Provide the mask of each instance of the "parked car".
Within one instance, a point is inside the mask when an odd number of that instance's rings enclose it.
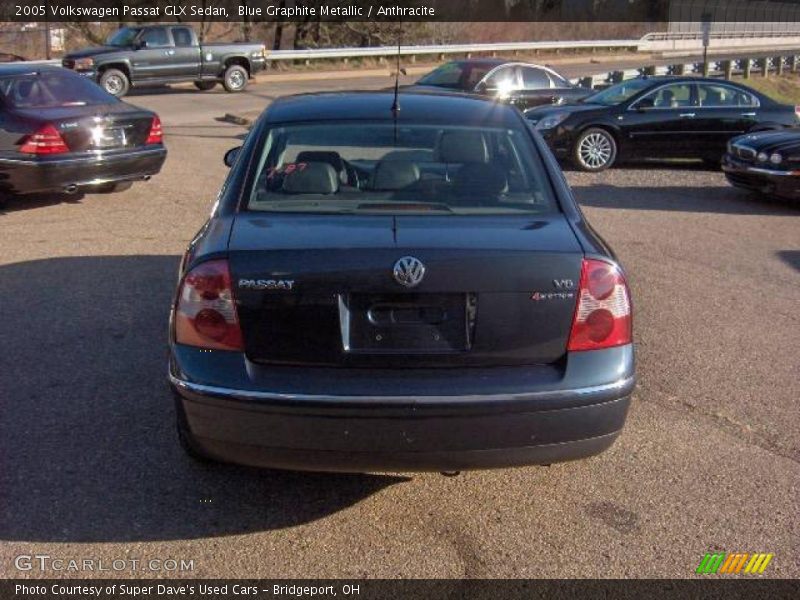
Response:
[[[38,192],[112,191],[149,178],[159,172],[166,157],[166,150],[162,141],[162,124],[154,112],[130,105],[108,94],[92,82],[62,68],[24,65],[0,65],[0,195],[17,195]]]
[[[406,86],[406,90],[411,91],[432,90],[436,91],[447,90],[484,95],[513,104],[523,110],[535,106],[576,101],[592,94],[592,90],[574,85],[550,67],[501,59],[482,58],[448,62],[423,77],[412,86]]]
[[[626,158],[686,158],[701,159],[718,167],[728,141],[733,137],[749,132],[796,126],[800,121],[797,107],[780,104],[763,94],[743,85],[715,79],[691,77],[647,77],[634,79],[614,85],[570,106],[535,108],[526,112],[527,117],[546,140],[558,158],[571,160],[576,166],[586,171],[601,171]]]
[[[391,92],[304,95],[276,100],[259,120],[243,146],[225,154],[231,170],[214,211],[184,256],[170,321],[170,381],[175,393],[179,437],[189,454],[251,465],[306,470],[453,470],[547,463],[590,456],[609,448],[623,427],[634,381],[630,296],[624,273],[607,244],[586,223],[555,161],[516,108],[456,94],[400,94],[398,112]]]
[[[766,195],[795,201],[800,200],[800,129],[789,129],[781,131],[756,133],[734,138],[728,145],[728,150],[722,161],[722,167],[729,182],[734,186],[758,192]]]
[[[187,24],[122,27],[109,36],[105,46],[80,50],[63,56],[62,64],[65,68],[72,69],[100,84],[107,92],[119,97],[124,96],[132,87],[193,81],[198,90],[210,90],[220,81],[227,92],[238,92],[244,90],[249,79],[266,67],[266,49],[263,43],[199,43],[194,29]]]

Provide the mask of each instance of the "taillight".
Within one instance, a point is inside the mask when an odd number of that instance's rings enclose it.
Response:
[[[152,120],[150,130],[147,138],[145,144],[159,144],[163,143],[163,130],[161,122],[158,116],[154,116]]]
[[[632,342],[632,325],[630,296],[627,284],[622,273],[616,266],[600,260],[584,259],[582,266],[579,295],[568,346],[568,351],[582,351],[608,348],[628,344]]]
[[[57,128],[52,124],[47,124],[25,138],[19,149],[20,152],[38,155],[45,155],[65,153],[69,151],[69,149]]]
[[[800,121],[800,106],[795,106],[795,112],[797,120]]]
[[[213,260],[199,265],[186,274],[181,284],[175,314],[175,334],[177,343],[204,348],[226,350],[243,350],[243,345],[241,331],[237,315],[227,260]]]

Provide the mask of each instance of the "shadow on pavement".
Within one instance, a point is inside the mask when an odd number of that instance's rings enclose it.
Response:
[[[179,262],[178,256],[109,256],[48,259],[0,266],[2,368],[0,372],[0,505],[0,540],[72,542],[106,542],[186,539],[278,529],[310,522],[344,509],[403,479],[389,476],[305,474],[266,471],[226,465],[199,465],[184,455],[175,437],[173,403],[166,382],[166,342],[168,311]]]
[[[800,250],[786,250],[777,252],[777,256],[785,263],[790,266],[794,268],[795,270],[800,271]]]
[[[72,194],[61,193],[41,194],[33,194],[24,196],[8,197],[0,198],[0,216],[7,213],[23,210],[36,209],[63,203],[80,203],[85,197],[85,193],[79,192]]]
[[[572,185],[576,197],[582,206],[618,209],[675,211],[745,215],[800,216],[800,210],[796,207],[762,198],[727,186],[680,186],[658,187],[636,186],[617,186],[606,184],[595,184],[587,186]]]

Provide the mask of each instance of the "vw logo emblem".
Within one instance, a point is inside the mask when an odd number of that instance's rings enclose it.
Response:
[[[393,267],[393,276],[398,283],[406,287],[414,287],[420,283],[424,277],[426,269],[423,263],[415,257],[407,256],[398,260]]]

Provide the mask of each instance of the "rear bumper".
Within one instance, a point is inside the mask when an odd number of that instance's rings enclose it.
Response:
[[[74,185],[79,189],[107,183],[142,180],[158,173],[166,158],[167,151],[162,145],[128,151],[111,153],[103,155],[6,158],[0,158],[0,188],[3,192],[11,194],[20,194],[63,191]]]
[[[341,369],[263,369],[232,352],[202,353],[194,348],[174,346],[169,379],[185,413],[191,434],[202,451],[221,460],[262,467],[330,471],[442,471],[544,464],[587,457],[603,451],[612,444],[623,427],[634,385],[632,346],[574,356],[559,378],[553,367],[374,371],[349,371],[346,378]],[[213,369],[204,378],[216,379],[239,363],[244,374],[229,372],[232,387],[195,380],[204,362]],[[587,386],[592,378],[601,382]]]
[[[722,169],[728,181],[736,187],[774,196],[795,200],[800,200],[800,171],[792,171],[758,167],[739,160],[726,154],[722,161]]]

